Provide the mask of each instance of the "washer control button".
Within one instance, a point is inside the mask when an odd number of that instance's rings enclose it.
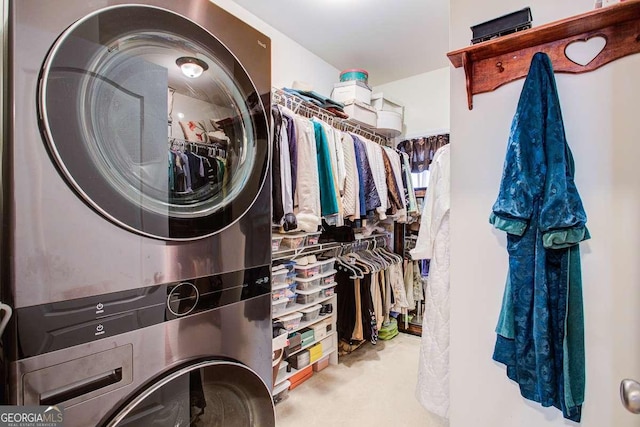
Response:
[[[196,286],[189,282],[181,282],[172,288],[167,299],[167,305],[170,312],[176,316],[183,316],[188,314],[196,308],[199,298],[199,292]]]

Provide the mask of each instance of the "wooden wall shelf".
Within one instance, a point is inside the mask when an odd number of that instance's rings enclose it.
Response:
[[[581,73],[594,70],[610,62],[628,55],[640,52],[640,0],[628,0],[615,5],[593,10],[586,13],[477,44],[446,54],[455,68],[463,67],[465,71],[468,105],[471,110],[473,106],[473,95],[492,91],[505,84],[526,76],[533,55],[537,52],[546,52],[551,59],[555,72],[572,73]],[[573,43],[587,42],[599,36],[606,41],[604,48],[590,62],[582,65],[567,57],[566,48]]]

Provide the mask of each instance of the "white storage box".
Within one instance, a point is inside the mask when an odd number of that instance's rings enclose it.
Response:
[[[370,128],[375,128],[377,124],[377,111],[372,107],[361,102],[357,101],[352,101],[350,103],[345,102],[344,112],[349,115],[349,119]]]
[[[272,340],[272,350],[274,351],[285,348],[288,344],[288,334],[285,332]]]
[[[333,337],[328,337],[330,338],[326,338],[321,341],[323,348],[323,355],[327,355],[328,354],[335,348],[334,343]],[[332,331],[328,331],[329,333]]]
[[[326,319],[316,324],[311,326],[314,332],[315,341],[319,341],[326,337],[331,329],[331,319]]]
[[[382,92],[379,92],[371,95],[371,104],[376,110],[381,111],[390,111],[395,112],[400,114],[402,119],[404,111],[404,107],[398,103],[387,98],[385,98]]]
[[[334,101],[346,103],[351,102],[355,100],[369,105],[371,102],[371,96],[372,90],[366,83],[356,80],[352,80],[334,84],[334,87],[332,91],[331,97]]]
[[[376,131],[388,137],[395,137],[401,134],[403,125],[402,119],[402,115],[400,113],[393,111],[377,111],[377,122]]]

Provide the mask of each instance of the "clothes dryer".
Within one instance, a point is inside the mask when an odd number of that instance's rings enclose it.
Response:
[[[204,420],[197,412],[205,401],[207,417],[224,403],[208,401],[228,388],[240,406],[261,400],[245,390],[268,390],[271,383],[269,164],[270,39],[207,0],[172,1],[74,0],[50,1],[22,0],[9,2],[8,37],[8,142],[3,148],[3,274],[2,301],[14,307],[14,317],[5,336],[5,358],[10,362],[8,403],[60,405],[65,408],[65,425],[124,425],[126,413],[140,417],[139,408],[182,408],[180,420],[168,418],[166,425],[185,425],[182,420]],[[199,395],[201,404],[194,406],[187,393],[165,392],[177,383]],[[233,378],[210,374],[227,363]],[[182,396],[176,402],[161,404],[160,395]],[[258,381],[237,384],[244,375]],[[263,411],[259,405],[246,410],[251,414]]]

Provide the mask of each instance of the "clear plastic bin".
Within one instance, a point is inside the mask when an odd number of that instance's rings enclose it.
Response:
[[[335,293],[335,288],[337,284],[335,283],[328,283],[330,284],[321,285],[320,298],[329,297],[334,295]]]
[[[281,313],[286,309],[286,304],[287,306],[288,299],[287,300],[286,298],[275,301],[272,302],[272,315],[277,315]]]
[[[314,303],[319,297],[321,290],[317,288],[305,291],[303,290],[298,290],[296,300],[298,304],[307,304]]]
[[[321,277],[317,276],[318,277],[304,278],[298,277],[295,279],[296,287],[296,291],[300,290],[305,291],[314,288],[318,288],[321,282]]]
[[[283,239],[283,237],[281,236],[272,235],[272,252],[275,252],[279,250]]]
[[[318,304],[317,304],[299,311],[303,314],[302,319],[303,322],[312,321],[317,319],[322,306]]]
[[[303,278],[309,278],[320,274],[320,268],[321,268],[319,263],[312,263],[314,264],[303,265],[305,266],[296,265],[294,268],[298,277]]]
[[[287,297],[287,303],[286,308],[290,308],[294,306],[296,304],[297,300],[297,293],[293,292],[289,295]]]
[[[306,245],[315,245],[319,243],[319,238],[321,234],[321,232],[309,232],[311,233],[307,233],[307,236]]]
[[[287,331],[290,331],[299,327],[302,317],[302,313],[296,312],[276,319],[283,323],[284,326]]]
[[[275,287],[283,284],[287,284],[287,275],[289,274],[289,270],[285,268],[281,268],[283,269],[275,270],[272,273],[272,285]]]
[[[324,285],[332,283],[335,283],[335,274],[338,272],[335,270],[331,270],[321,275],[320,285]]]
[[[293,234],[283,235],[283,239],[279,249],[297,249],[305,245],[306,235],[301,233],[295,233]]]
[[[272,301],[280,300],[281,299],[285,299],[287,296],[287,291],[289,290],[289,286],[285,283],[281,284],[272,286]]]
[[[320,273],[326,273],[330,271],[334,270],[334,266],[336,259],[337,258],[330,258],[330,259],[319,261],[318,264],[320,264]]]

